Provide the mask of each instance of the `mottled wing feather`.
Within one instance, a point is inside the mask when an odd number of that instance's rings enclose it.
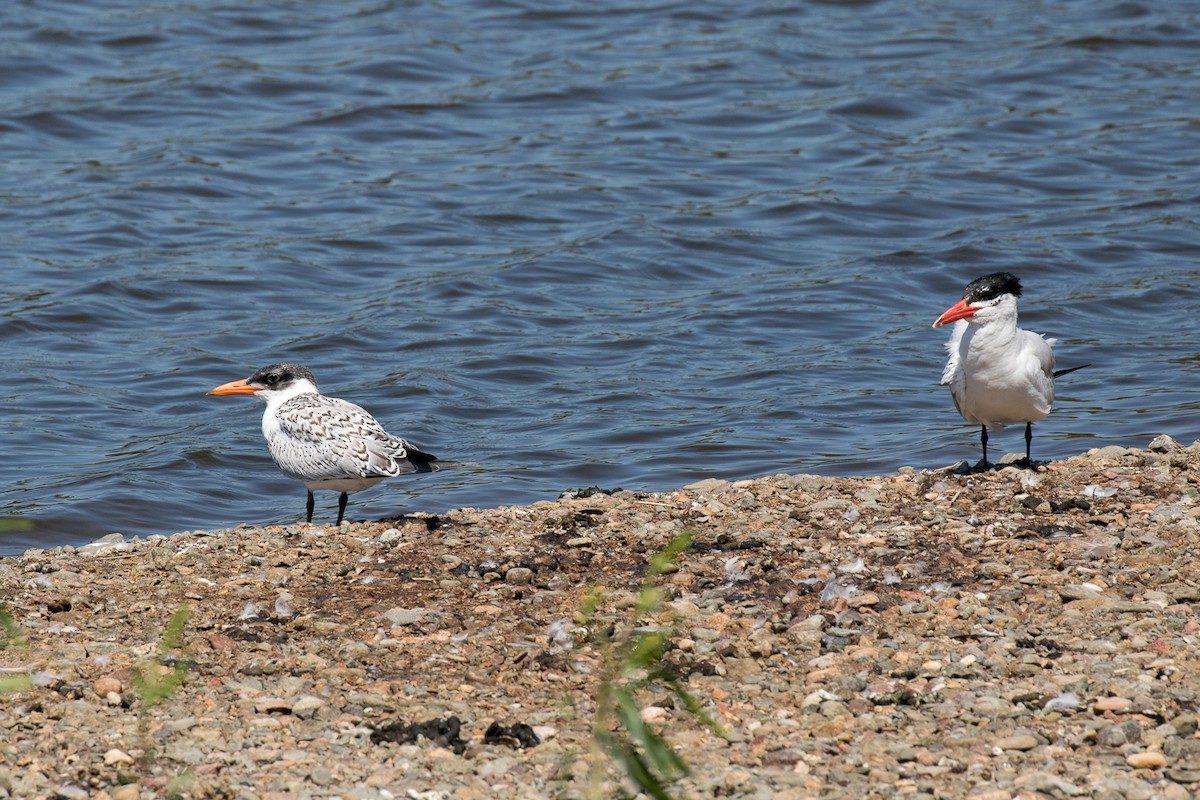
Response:
[[[269,442],[272,453],[283,471],[303,480],[323,480],[356,477],[384,477],[429,470],[425,464],[434,458],[387,432],[379,422],[361,407],[340,399],[307,394],[294,397],[279,407],[278,420],[282,435]]]

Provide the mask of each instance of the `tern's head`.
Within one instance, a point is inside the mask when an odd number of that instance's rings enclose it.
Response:
[[[1017,299],[1022,293],[1021,286],[1018,278],[1009,272],[996,272],[972,281],[964,290],[963,299],[947,310],[933,323],[933,328],[963,319],[975,324],[981,324],[995,319],[1007,317],[1015,320],[1016,315]]]
[[[317,385],[312,372],[304,366],[292,363],[278,363],[261,368],[248,378],[224,384],[213,389],[207,394],[220,396],[233,395],[256,395],[268,403],[274,398],[284,396],[289,397],[301,394],[317,392]]]

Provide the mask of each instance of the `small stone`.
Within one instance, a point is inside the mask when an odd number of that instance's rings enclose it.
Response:
[[[512,772],[516,765],[516,760],[507,756],[503,756],[487,762],[481,763],[476,767],[476,772],[478,776],[486,781],[494,781],[506,777]]]
[[[1195,733],[1200,725],[1200,721],[1195,714],[1189,713],[1185,713],[1177,716],[1170,721],[1175,728],[1180,736],[1189,737]]]
[[[1160,524],[1164,523],[1175,522],[1185,517],[1185,508],[1179,505],[1169,504],[1157,506],[1151,513],[1149,519],[1151,522]]]
[[[1153,439],[1148,446],[1147,449],[1153,452],[1164,453],[1176,452],[1182,450],[1183,446],[1176,440],[1170,436],[1164,434]]]
[[[1173,781],[1180,783],[1185,783],[1189,784],[1196,783],[1200,783],[1200,769],[1191,769],[1178,767],[1174,767],[1166,771],[1167,776]]]
[[[873,592],[863,592],[865,593],[847,599],[847,605],[852,608],[867,607],[877,605],[880,601],[879,596]]]
[[[1152,751],[1144,751],[1127,755],[1125,760],[1128,765],[1136,769],[1157,769],[1166,766],[1166,759],[1163,753]]]
[[[992,562],[986,562],[980,565],[979,569],[979,573],[982,577],[989,578],[998,578],[1012,575],[1013,569],[1010,565],[994,561]]]
[[[280,619],[287,619],[294,615],[294,609],[292,605],[293,595],[285,591],[281,591],[278,595],[274,604],[275,618]]]
[[[1151,784],[1130,774],[1107,774],[1104,778],[1104,791],[1092,795],[1098,800],[1165,800],[1166,794],[1157,792]]]
[[[967,796],[967,800],[1012,800],[1013,794],[1012,790],[983,788],[974,790]]]
[[[314,717],[319,709],[325,705],[325,701],[320,698],[310,695],[305,695],[300,698],[291,705],[291,713],[295,716],[301,719],[309,719]]]
[[[1128,712],[1134,703],[1131,699],[1122,697],[1101,697],[1096,700],[1093,705],[1094,711],[1102,713],[1108,711],[1119,714]]]
[[[640,716],[644,722],[657,722],[661,721],[667,717],[669,713],[667,709],[659,706],[645,706],[640,711]]]
[[[113,552],[127,551],[133,546],[126,542],[125,537],[119,533],[111,533],[78,549],[79,556],[91,557]]]
[[[382,618],[390,627],[404,627],[418,624],[430,618],[431,614],[429,610],[423,607],[411,608],[395,607],[383,613]]]
[[[1015,780],[1015,787],[1031,792],[1036,792],[1041,795],[1060,796],[1074,796],[1082,794],[1084,790],[1075,784],[1047,772],[1036,771],[1022,775]]]
[[[698,492],[711,492],[724,487],[729,486],[729,482],[725,480],[714,478],[708,478],[682,487],[683,489]]]
[[[828,625],[828,618],[822,614],[812,614],[794,625],[793,628],[802,630],[815,631],[822,631],[826,629]]]
[[[268,696],[256,698],[254,702],[254,709],[256,713],[261,714],[284,713],[291,713],[292,705],[291,701],[284,698]]]
[[[93,683],[92,687],[96,694],[101,697],[105,697],[111,693],[120,693],[123,689],[121,681],[111,676],[106,676],[98,679]]]
[[[124,751],[119,749],[114,748],[107,751],[104,755],[104,763],[109,766],[128,764],[133,764],[134,758]]]
[[[505,582],[510,584],[521,585],[526,585],[531,583],[534,575],[531,569],[523,567],[512,567],[505,574]]]
[[[395,528],[389,528],[381,533],[378,538],[379,542],[383,544],[393,544],[402,538],[402,534],[400,530]]]
[[[1070,584],[1058,587],[1058,593],[1061,599],[1065,602],[1069,602],[1079,600],[1091,599],[1097,597],[1102,591],[1099,587],[1092,584]]]
[[[112,789],[110,793],[111,800],[139,800],[140,793],[138,784],[124,784],[126,785],[117,786]]]
[[[1135,719],[1123,723],[1107,726],[1096,732],[1096,742],[1103,746],[1118,748],[1129,743],[1135,743],[1141,741],[1142,735],[1140,722]]]
[[[1014,734],[997,739],[994,743],[994,746],[1003,750],[1026,751],[1036,748],[1040,743],[1036,736],[1029,734]]]

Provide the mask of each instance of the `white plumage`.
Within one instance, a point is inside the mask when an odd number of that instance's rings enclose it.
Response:
[[[1055,397],[1054,340],[1017,327],[1017,298],[1021,293],[1020,281],[1008,272],[999,272],[977,279],[966,287],[962,300],[940,316],[933,327],[956,322],[946,346],[949,357],[940,383],[949,385],[955,405],[964,420],[981,425],[983,467],[987,466],[987,431],[1009,424],[1026,423],[1026,459],[1030,464],[1031,425],[1049,415]]]
[[[403,439],[389,434],[374,417],[358,405],[336,398],[320,395],[313,372],[298,364],[281,363],[262,368],[246,379],[223,384],[208,393],[215,395],[253,394],[266,402],[261,428],[275,463],[283,473],[303,483],[308,490],[307,519],[311,523],[313,510],[313,489],[340,491],[338,525],[342,522],[348,493],[368,488],[387,477],[413,473],[438,471],[443,466],[437,458]]]

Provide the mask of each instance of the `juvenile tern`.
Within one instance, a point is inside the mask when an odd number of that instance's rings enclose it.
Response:
[[[314,374],[307,368],[293,363],[278,363],[261,368],[248,378],[223,384],[209,391],[209,396],[255,395],[267,403],[261,426],[274,462],[284,474],[302,482],[307,488],[306,520],[311,524],[314,507],[314,490],[326,489],[340,492],[337,525],[342,523],[349,493],[369,488],[385,478],[404,474],[433,472],[456,463],[443,462],[404,439],[389,434],[374,417],[356,404],[319,394]]]
[[[1025,423],[1026,462],[1031,465],[1032,423],[1044,419],[1051,410],[1055,395],[1055,378],[1082,368],[1086,365],[1056,372],[1051,340],[1017,326],[1017,298],[1023,293],[1018,278],[1007,272],[996,272],[977,279],[966,286],[962,299],[937,318],[932,327],[956,322],[946,347],[949,356],[941,381],[941,385],[949,385],[956,408],[967,422],[981,425],[983,468],[987,468],[988,428],[998,429],[1007,424]]]

